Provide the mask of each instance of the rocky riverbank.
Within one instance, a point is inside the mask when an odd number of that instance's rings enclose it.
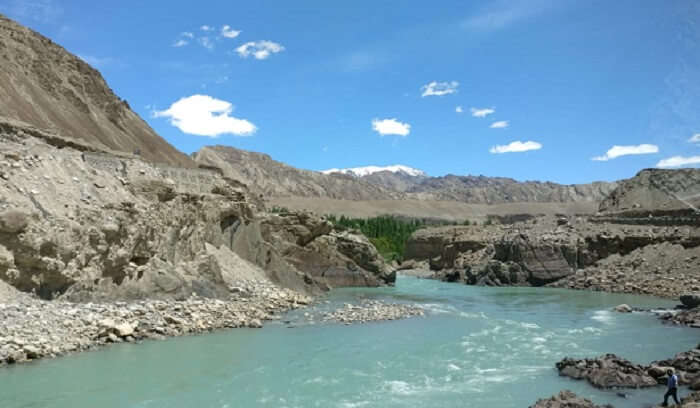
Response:
[[[580,359],[565,358],[555,365],[560,375],[579,380],[585,380],[595,387],[604,389],[615,388],[639,388],[650,387],[666,383],[668,370],[672,368],[678,377],[679,385],[688,385],[691,390],[700,390],[700,344],[694,349],[679,353],[673,357],[665,360],[654,361],[647,365],[636,364],[613,354],[608,354],[594,358]]]
[[[75,303],[59,301],[46,301],[15,293],[13,298],[5,297],[6,303],[0,303],[0,365],[21,363],[42,358],[51,358],[70,353],[90,350],[112,343],[128,342],[208,332],[216,329],[229,328],[260,328],[265,320],[277,319],[280,313],[311,303],[311,298],[263,281],[255,282],[243,282],[232,290],[232,296],[226,300],[202,298],[194,296],[182,301],[164,300],[147,300],[132,302],[88,303]]]

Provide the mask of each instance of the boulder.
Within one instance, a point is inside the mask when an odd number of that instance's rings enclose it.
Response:
[[[621,313],[630,313],[632,312],[632,308],[629,305],[625,304],[620,304],[614,308],[615,311]]]
[[[42,356],[41,355],[40,349],[32,345],[26,345],[22,348],[26,356],[26,358],[31,359],[36,359]]]
[[[680,300],[683,305],[687,308],[691,309],[700,306],[700,293],[687,293],[689,294],[684,294],[680,296]]]
[[[22,232],[28,225],[32,214],[27,213],[27,212],[15,209],[11,209],[1,212],[0,213],[0,233],[17,233]]]
[[[119,324],[114,326],[114,333],[118,336],[123,338],[124,337],[130,336],[134,334],[135,328],[138,324],[139,323],[130,323],[124,322],[126,323]]]

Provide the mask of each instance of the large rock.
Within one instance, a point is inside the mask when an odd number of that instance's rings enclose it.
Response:
[[[608,354],[592,359],[578,359],[566,358],[555,364],[558,370],[560,375],[570,377],[574,379],[585,379],[592,385],[597,388],[614,388],[621,387],[634,388],[651,387],[657,385],[657,380],[649,375],[646,367],[632,363],[613,354]]]
[[[612,406],[607,404],[602,406],[594,404],[592,401],[578,396],[574,393],[568,390],[563,390],[559,394],[546,399],[541,399],[529,408],[612,408]]]
[[[691,309],[700,306],[700,293],[688,293],[680,296],[680,300],[682,304],[686,307]]]
[[[16,209],[7,210],[0,213],[0,233],[18,233],[24,230],[28,225],[30,221],[31,215],[24,211]]]

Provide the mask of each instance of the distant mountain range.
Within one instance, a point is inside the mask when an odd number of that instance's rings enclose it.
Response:
[[[420,170],[400,165],[385,167],[372,166],[348,169],[333,169],[320,172],[298,169],[273,159],[265,154],[250,152],[225,146],[205,147],[193,154],[194,160],[201,165],[221,168],[226,176],[239,180],[266,197],[313,197],[346,200],[387,200],[404,199],[434,201],[453,201],[476,204],[531,203],[574,203],[578,202],[597,203],[606,197],[615,187],[617,183],[597,182],[587,184],[565,185],[549,182],[530,181],[520,182],[509,178],[478,176],[463,176],[449,175],[441,177],[430,177]]]

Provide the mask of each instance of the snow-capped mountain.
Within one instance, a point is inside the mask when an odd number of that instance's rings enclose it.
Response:
[[[341,169],[335,168],[322,171],[320,173],[326,174],[339,173],[351,175],[358,177],[362,177],[384,171],[395,173],[403,173],[410,176],[428,176],[425,172],[417,169],[402,165],[393,165],[389,166],[370,166],[351,168]]]

